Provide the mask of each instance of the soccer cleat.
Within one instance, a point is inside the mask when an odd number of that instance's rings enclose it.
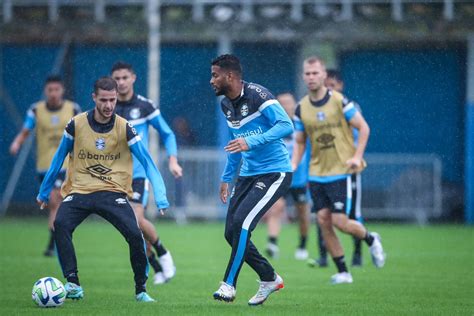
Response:
[[[268,243],[265,251],[268,256],[273,259],[277,259],[279,256],[279,248],[276,244],[270,243]]]
[[[302,248],[297,248],[296,252],[295,250],[295,255],[294,255],[296,260],[307,260],[309,256],[308,251],[306,249]]]
[[[153,280],[153,284],[158,285],[166,283],[167,281],[163,273],[164,272],[158,272],[154,274]]]
[[[136,295],[136,301],[139,302],[145,302],[147,303],[152,302],[156,302],[156,300],[152,298],[145,292],[142,292]]]
[[[163,276],[165,277],[166,281],[168,281],[175,276],[176,272],[176,268],[173,261],[172,257],[169,251],[168,251],[163,255],[158,257],[158,261],[162,267]]]
[[[372,259],[373,264],[378,268],[382,268],[383,267],[385,263],[386,255],[383,250],[381,239],[380,235],[377,233],[371,233],[371,236],[375,239],[370,247],[370,251]]]
[[[248,302],[249,305],[254,306],[259,305],[264,303],[269,296],[271,294],[283,288],[284,288],[284,283],[282,278],[277,274],[276,275],[276,279],[273,281],[259,281],[260,285],[258,290],[257,292]]]
[[[361,254],[355,253],[354,254],[352,260],[352,267],[361,267],[362,265],[362,258]]]
[[[331,277],[331,284],[336,284],[353,283],[353,279],[351,274],[348,272],[342,272],[336,274]]]
[[[81,286],[78,285],[70,282],[67,282],[64,286],[65,289],[67,293],[66,296],[66,298],[77,300],[83,299],[84,295],[84,292]]]
[[[322,258],[324,257],[317,259],[308,259],[308,261],[307,262],[310,267],[319,267],[324,268],[328,266],[327,258]]]
[[[236,290],[235,287],[224,282],[221,282],[219,289],[215,292],[213,294],[214,299],[223,301],[228,302],[232,302],[235,298],[236,294]]]

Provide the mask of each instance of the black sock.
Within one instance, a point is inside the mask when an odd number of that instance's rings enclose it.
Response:
[[[268,242],[272,244],[277,245],[277,237],[273,237],[269,236],[268,238]]]
[[[66,277],[67,281],[71,283],[73,283],[79,286],[80,286],[79,279],[77,273],[72,273],[67,276]]]
[[[307,236],[300,235],[300,240],[299,247],[300,249],[304,249],[306,248]]]
[[[47,250],[54,250],[55,241],[54,240],[54,232],[51,228],[50,231],[50,236],[47,248]]]
[[[339,256],[341,257],[337,257],[333,258],[333,260],[337,267],[339,273],[346,272],[348,272],[347,267],[346,265],[344,256]]]
[[[364,238],[365,242],[367,243],[369,247],[373,244],[374,238],[367,230],[366,235]]]
[[[152,253],[148,258],[148,260],[150,264],[155,272],[155,273],[162,272],[162,268],[157,259],[154,253]]]
[[[152,244],[158,256],[160,257],[165,254],[167,253],[167,251],[161,242],[161,240],[159,239],[154,243]]]
[[[317,224],[317,232],[318,240],[319,252],[320,258],[325,259],[327,258],[327,250],[325,246],[324,240],[322,236],[321,228]]]
[[[354,254],[359,255],[360,257],[361,253],[361,240],[355,237],[353,238],[354,244]]]
[[[138,293],[146,292],[146,288],[145,284],[141,285],[137,285],[136,283],[135,288],[136,295],[140,294]]]

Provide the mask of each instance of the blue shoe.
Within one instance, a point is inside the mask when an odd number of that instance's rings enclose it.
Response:
[[[145,292],[142,292],[136,295],[136,301],[141,302],[156,302],[156,300],[152,298]]]
[[[77,300],[83,299],[84,295],[84,292],[81,286],[75,284],[70,282],[67,282],[64,287],[65,287],[66,293],[67,291],[66,298]]]

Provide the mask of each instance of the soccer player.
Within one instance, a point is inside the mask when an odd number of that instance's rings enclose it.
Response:
[[[164,143],[169,159],[169,169],[174,176],[178,178],[182,176],[182,169],[178,163],[177,158],[177,150],[176,137],[162,116],[160,110],[154,105],[152,101],[134,93],[134,84],[136,80],[136,75],[132,65],[124,62],[117,62],[112,66],[111,75],[116,81],[118,85],[118,99],[116,109],[116,113],[130,122],[135,128],[142,140],[143,145],[148,149],[148,134],[150,125],[154,127],[159,133]],[[167,282],[175,275],[176,269],[170,252],[166,250],[161,240],[158,236],[154,226],[145,216],[145,210],[148,198],[148,181],[143,167],[138,159],[134,156],[133,161],[133,179],[132,183],[133,195],[130,201],[137,218],[140,227],[147,242],[147,250],[149,262],[155,271],[153,280],[155,284],[161,284]],[[154,248],[158,257],[158,262],[155,255],[150,245]]]
[[[298,246],[295,252],[295,259],[300,260],[306,260],[308,257],[308,252],[306,248],[306,244],[309,225],[309,211],[307,197],[307,182],[308,162],[306,158],[309,154],[305,154],[300,165],[294,172],[291,186],[289,190],[289,194],[293,200],[295,205],[299,226],[300,237]],[[266,250],[267,255],[273,258],[278,257],[279,251],[278,243],[278,238],[281,228],[281,222],[286,204],[285,198],[281,198],[274,204],[266,214],[268,230],[268,242]],[[276,97],[285,110],[289,117],[293,117],[296,105],[295,99],[291,93],[282,93]],[[294,140],[293,134],[283,140],[290,154],[292,153]]]
[[[363,220],[361,212],[361,195],[362,191],[361,186],[361,173],[354,173],[351,180],[352,184],[352,201],[350,210],[348,215],[350,219],[354,219],[363,224]],[[327,76],[325,82],[325,86],[329,89],[343,93],[344,83],[338,70],[332,69],[327,69]],[[327,266],[327,251],[322,237],[321,230],[317,224],[317,232],[320,258],[309,263],[313,266],[318,265],[322,267]],[[352,258],[352,267],[360,267],[362,264],[362,259],[361,240],[353,236],[354,246],[354,250]],[[354,143],[357,144],[358,134],[358,129],[353,128]],[[356,108],[360,111],[360,106],[353,101]]]
[[[260,276],[260,285],[256,294],[248,301],[248,305],[258,305],[263,303],[271,293],[284,287],[283,279],[276,273],[271,265],[258,251],[254,244],[250,241],[251,233],[265,212],[281,197],[286,193],[291,183],[292,174],[288,152],[282,140],[293,132],[293,124],[279,103],[267,89],[257,84],[242,81],[242,69],[239,59],[233,55],[225,54],[214,59],[211,64],[211,78],[210,83],[217,96],[224,95],[220,105],[228,125],[231,139],[224,149],[228,153],[226,165],[221,180],[220,199],[225,204],[229,196],[229,186],[241,162],[240,173],[230,196],[225,228],[225,237],[232,249],[223,281],[218,290],[212,295],[215,299],[229,302],[235,300],[237,279],[244,260]]]
[[[324,83],[327,75],[324,62],[317,57],[310,57],[303,62],[303,79],[309,92],[300,102],[295,112],[296,142],[291,163],[294,170],[300,162],[306,147],[307,136],[311,143],[311,156],[309,176],[309,182],[310,190],[319,223],[326,246],[336,265],[338,273],[332,276],[331,280],[332,284],[347,283],[352,283],[353,279],[347,268],[344,257],[344,251],[334,230],[333,225],[342,231],[366,242],[370,248],[373,262],[376,267],[383,267],[385,260],[385,254],[382,247],[380,236],[376,233],[370,233],[361,223],[348,218],[347,214],[351,207],[352,199],[352,190],[351,175],[362,171],[366,165],[363,156],[369,135],[369,127],[362,115],[355,107],[353,102],[348,101],[341,93],[327,89]],[[356,128],[359,132],[358,144],[354,142],[352,128]]]
[[[44,93],[46,100],[39,101],[31,105],[27,113],[22,130],[18,134],[15,138],[10,147],[10,154],[16,155],[24,142],[33,129],[36,127],[37,155],[36,168],[40,182],[43,181],[44,177],[62,137],[64,127],[72,117],[81,112],[80,106],[71,101],[64,99],[64,87],[61,77],[55,75],[47,76],[44,86]],[[49,207],[48,225],[50,232],[49,242],[44,253],[45,256],[54,256],[54,248],[53,225],[57,210],[61,201],[60,189],[65,177],[66,163],[62,168],[54,182],[54,188],[51,192]]]
[[[112,224],[122,234],[129,245],[131,263],[135,281],[136,300],[140,302],[153,302],[146,292],[146,285],[148,265],[143,236],[132,208],[126,198],[132,196],[132,154],[138,158],[152,184],[155,199],[158,209],[162,210],[168,208],[169,204],[166,197],[166,192],[162,177],[136,131],[134,127],[123,118],[114,113],[117,99],[117,83],[112,77],[104,77],[97,80],[94,85],[93,99],[95,103],[94,109],[76,116],[67,124],[59,147],[41,186],[36,200],[42,209],[48,202],[49,195],[56,177],[66,156],[69,155],[69,161],[67,177],[62,189],[63,200],[59,208],[54,224],[54,234],[60,263],[67,282],[65,287],[69,299],[83,299],[84,293],[79,281],[76,257],[72,241],[72,234],[76,227],[91,214],[98,214]]]

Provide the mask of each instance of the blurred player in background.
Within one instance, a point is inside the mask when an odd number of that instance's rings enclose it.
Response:
[[[350,219],[354,219],[363,224],[363,220],[361,212],[361,201],[362,195],[361,180],[361,176],[360,172],[357,172],[352,175],[351,184],[352,182],[352,201],[350,210],[348,215]],[[330,89],[342,93],[344,88],[344,83],[340,74],[340,72],[334,69],[327,69],[327,77],[325,81],[325,86]],[[322,267],[327,266],[327,252],[319,225],[317,225],[317,231],[319,250],[319,259],[310,261],[310,265],[318,265]],[[352,259],[352,266],[359,267],[362,265],[362,258],[361,241],[359,238],[353,237],[354,245],[354,251]],[[357,146],[358,134],[358,129],[352,128],[355,146]],[[353,101],[355,107],[361,112],[360,106],[355,102]]]
[[[229,302],[234,300],[236,293],[236,286],[239,273],[244,261],[260,276],[260,285],[256,294],[248,302],[249,306],[263,304],[271,293],[283,288],[283,280],[274,270],[268,261],[260,254],[255,246],[250,240],[252,232],[263,215],[276,201],[286,193],[291,184],[292,173],[288,152],[282,139],[293,133],[293,124],[279,103],[267,89],[259,85],[243,81],[241,64],[238,58],[232,55],[221,55],[212,61],[210,83],[217,96],[225,96],[221,102],[221,108],[228,124],[231,140],[224,149],[228,153],[226,165],[221,179],[220,196],[222,202],[226,204],[229,194],[229,187],[241,162],[240,173],[230,196],[225,228],[225,237],[232,248],[231,254],[224,277],[219,288],[213,295],[215,299]]]
[[[25,121],[22,129],[15,138],[10,147],[10,153],[15,156],[31,132],[36,126],[36,140],[37,144],[36,163],[36,168],[40,182],[42,182],[63,135],[64,127],[72,117],[81,112],[80,108],[76,103],[64,99],[64,86],[61,77],[56,75],[52,75],[46,78],[44,86],[44,95],[47,100],[42,100],[32,104],[27,113]],[[53,225],[57,210],[61,201],[60,189],[65,177],[65,171],[68,163],[65,163],[54,182],[54,188],[51,192],[49,207],[48,225],[50,232],[49,242],[44,253],[45,256],[54,256],[54,248]]]
[[[177,150],[176,137],[161,114],[160,110],[156,107],[152,101],[134,92],[134,84],[136,80],[136,75],[132,65],[124,62],[117,62],[112,66],[111,75],[116,81],[118,85],[118,99],[116,109],[116,113],[127,120],[134,126],[141,138],[144,146],[148,149],[149,137],[149,126],[154,127],[158,131],[160,136],[163,140],[169,159],[169,169],[174,176],[178,178],[182,176],[182,169],[178,163],[177,158]],[[155,227],[145,216],[145,210],[148,198],[148,181],[143,167],[137,158],[133,156],[133,181],[132,183],[133,195],[130,201],[137,218],[140,227],[147,241],[147,251],[149,261],[155,271],[154,280],[154,284],[162,284],[169,280],[175,275],[176,269],[170,252],[167,251],[157,234]],[[158,257],[158,262],[155,255],[150,245],[154,248]]]
[[[295,259],[300,260],[306,260],[308,257],[308,252],[306,248],[306,244],[309,225],[309,211],[307,197],[307,192],[308,158],[309,153],[302,158],[301,163],[293,174],[292,183],[287,196],[291,196],[295,204],[296,214],[299,224],[299,230],[300,234],[298,247],[295,252]],[[268,242],[266,250],[267,255],[275,259],[279,254],[278,239],[281,229],[281,222],[285,213],[286,203],[286,198],[280,198],[269,210],[266,215],[268,228]],[[294,113],[296,106],[296,101],[292,94],[288,93],[283,93],[277,96],[277,99],[283,107],[290,118],[294,117]],[[293,134],[283,140],[290,154],[292,155],[294,139]]]
[[[295,112],[296,142],[292,159],[292,166],[294,170],[298,166],[305,151],[308,136],[311,143],[311,156],[309,176],[310,190],[319,223],[326,246],[336,265],[338,273],[332,276],[331,280],[332,284],[353,283],[352,275],[348,272],[344,256],[344,251],[336,234],[333,225],[343,232],[366,241],[370,249],[373,261],[376,267],[383,267],[385,259],[380,237],[377,233],[371,233],[360,223],[347,217],[352,203],[352,187],[351,178],[352,174],[361,172],[366,166],[363,156],[369,135],[369,127],[362,115],[351,102],[338,92],[326,88],[325,81],[327,76],[324,62],[316,57],[310,57],[303,62],[303,79],[309,92],[300,102]],[[359,132],[359,138],[356,146],[351,128],[356,128]]]
[[[59,260],[67,282],[65,287],[69,299],[83,299],[84,293],[79,281],[76,257],[72,240],[73,231],[91,214],[98,214],[112,224],[123,236],[129,245],[130,259],[134,275],[136,300],[140,302],[153,302],[146,292],[146,285],[148,266],[144,239],[133,210],[126,197],[132,197],[132,173],[133,167],[132,154],[139,159],[153,187],[155,199],[158,209],[166,209],[169,205],[163,180],[150,155],[133,126],[123,118],[115,114],[118,87],[115,80],[110,77],[102,77],[95,82],[93,97],[95,104],[94,109],[76,116],[67,124],[59,147],[41,186],[37,199],[42,208],[48,203],[50,191],[65,158],[69,154],[68,174],[61,193],[65,197],[60,206],[54,223],[54,232]]]

